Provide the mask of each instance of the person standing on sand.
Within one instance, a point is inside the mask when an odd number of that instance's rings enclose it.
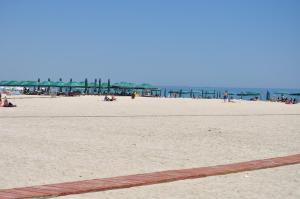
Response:
[[[228,91],[225,91],[224,93],[223,100],[224,98],[224,102],[226,102],[228,98]]]

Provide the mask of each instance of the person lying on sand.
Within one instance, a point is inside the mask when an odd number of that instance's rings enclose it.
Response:
[[[113,96],[110,98],[106,95],[105,94],[104,101],[116,101],[117,98],[114,96]]]

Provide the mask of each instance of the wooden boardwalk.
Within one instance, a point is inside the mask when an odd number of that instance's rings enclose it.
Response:
[[[150,173],[132,175],[108,178],[88,180],[53,184],[9,189],[0,189],[0,199],[13,199],[36,198],[48,198],[73,194],[77,194],[117,189],[127,188],[131,187],[155,184],[175,181],[189,179],[228,174],[232,173],[255,170],[282,166],[300,163],[300,154],[259,160],[222,165],[187,169],[177,170],[173,170]]]

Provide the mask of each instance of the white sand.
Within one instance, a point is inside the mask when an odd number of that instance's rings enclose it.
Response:
[[[235,101],[237,103],[224,103],[220,100],[167,99],[151,98],[139,98],[132,100],[128,97],[119,97],[117,102],[104,102],[100,97],[88,96],[72,97],[18,99],[10,100],[17,104],[18,108],[0,108],[0,188],[9,188],[116,176],[173,169],[177,169],[222,164],[288,155],[300,153],[300,104],[294,105],[288,105],[280,103]],[[300,198],[300,165],[293,165],[284,167],[183,181],[119,190],[68,196],[60,198],[118,198],[239,198]]]

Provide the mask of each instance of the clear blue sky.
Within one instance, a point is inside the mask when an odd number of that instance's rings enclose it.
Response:
[[[56,80],[61,77],[67,81],[71,76],[74,80],[81,81],[86,77],[92,79],[100,77],[104,79],[111,78],[113,82],[124,80],[134,82],[147,82],[159,85],[218,86],[231,87],[275,87],[300,88],[300,0],[209,0],[205,1],[197,0],[138,0],[134,1],[90,0],[50,0],[46,1],[34,0],[0,0],[0,80],[29,80],[39,78]]]

